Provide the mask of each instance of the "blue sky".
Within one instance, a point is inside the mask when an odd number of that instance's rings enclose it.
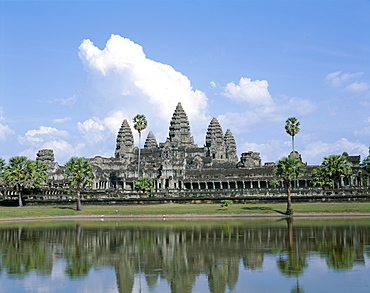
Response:
[[[213,117],[217,117],[225,133],[229,127],[235,137],[239,153],[250,151],[260,152],[263,163],[275,161],[291,152],[291,139],[284,129],[285,119],[296,116],[301,123],[301,131],[296,135],[295,146],[307,164],[320,164],[325,156],[347,152],[351,155],[367,156],[370,141],[370,1],[361,0],[271,1],[33,1],[0,1],[0,157],[6,159],[18,155],[25,155],[34,160],[38,149],[53,148],[56,160],[62,165],[72,156],[92,157],[99,155],[110,157],[114,155],[116,135],[123,119],[130,120],[139,113],[147,116],[149,124],[144,136],[151,130],[159,142],[164,142],[168,134],[169,122],[177,103],[181,102],[189,117],[192,135],[199,146],[204,146],[207,126]]]

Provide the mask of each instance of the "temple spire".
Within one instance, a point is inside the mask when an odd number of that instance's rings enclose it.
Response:
[[[224,139],[226,151],[226,157],[229,161],[234,162],[236,163],[238,160],[237,154],[236,143],[233,135],[229,128],[226,132],[224,138]]]
[[[223,160],[226,156],[225,152],[224,137],[222,129],[216,117],[213,117],[207,129],[206,138],[206,145],[205,143],[206,151],[206,156],[210,156],[214,159],[219,160]]]
[[[158,147],[157,141],[152,131],[150,131],[147,136],[144,146],[145,149],[157,148],[157,145]]]
[[[123,158],[127,156],[126,154],[131,153],[133,152],[134,142],[132,131],[129,125],[127,120],[125,119],[122,124],[119,130],[117,137],[116,147],[115,156],[117,158]]]
[[[193,138],[190,133],[190,128],[188,118],[180,102],[178,104],[173,115],[170,123],[169,132],[169,136],[167,140],[167,141],[181,145],[194,145],[194,141]]]

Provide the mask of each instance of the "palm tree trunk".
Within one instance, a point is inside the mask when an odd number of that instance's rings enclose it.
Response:
[[[285,183],[287,184],[287,207],[286,214],[288,215],[292,215],[293,213],[293,211],[291,201],[291,183],[289,182]]]
[[[78,188],[77,193],[77,200],[76,211],[80,211],[82,210],[81,201],[80,191]]]
[[[292,147],[293,153],[295,149],[294,144],[294,135],[292,135]]]
[[[23,207],[22,195],[22,191],[20,187],[19,186],[17,187],[18,191],[18,201],[19,207]]]
[[[138,158],[138,179],[140,176],[140,153],[141,137],[141,132],[139,132],[139,143]]]

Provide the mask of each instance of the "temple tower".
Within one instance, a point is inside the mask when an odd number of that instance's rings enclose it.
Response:
[[[49,167],[50,167],[55,164],[54,159],[54,154],[52,149],[43,149],[38,151],[36,156],[36,160],[39,160],[43,162]]]
[[[157,145],[157,141],[152,131],[149,132],[144,145],[144,148],[147,149],[157,148],[158,144]]]
[[[226,151],[226,159],[231,162],[237,163],[238,161],[237,153],[236,144],[234,137],[230,129],[227,129],[226,134],[225,132],[224,140]]]
[[[134,141],[132,131],[129,125],[127,120],[125,119],[122,124],[119,130],[117,137],[115,156],[117,158],[124,158],[128,157],[133,153]]]
[[[170,123],[169,132],[169,137],[167,138],[167,142],[175,143],[179,145],[192,146],[194,145],[194,140],[190,133],[190,128],[188,118],[185,112],[182,107],[181,103],[178,103],[178,104],[173,115]]]
[[[211,157],[214,159],[218,160],[222,160],[226,159],[225,145],[223,132],[221,127],[217,119],[218,118],[213,117],[207,129],[206,138],[206,145],[205,143],[206,151],[206,156]]]

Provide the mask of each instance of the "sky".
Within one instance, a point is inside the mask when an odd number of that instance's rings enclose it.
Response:
[[[159,144],[168,138],[169,122],[179,101],[188,115],[192,135],[197,146],[204,147],[207,128],[213,116],[218,119],[224,132],[229,128],[236,139],[238,156],[245,151],[260,152],[262,163],[275,162],[292,151],[291,138],[284,130],[286,118],[296,117],[301,124],[299,133],[295,137],[295,148],[302,156],[303,161],[311,165],[322,163],[324,157],[335,154],[361,155],[361,160],[369,155],[370,135],[370,0],[330,0],[184,1],[0,1],[0,158],[7,160],[12,157],[22,155],[34,160],[39,149],[53,149],[56,161],[62,166],[72,156],[91,158],[95,156],[113,157],[119,128],[125,118],[132,126],[132,118],[137,114],[145,114],[149,127],[144,131],[141,147],[149,131],[153,132]],[[139,135],[133,130],[136,147]]]

